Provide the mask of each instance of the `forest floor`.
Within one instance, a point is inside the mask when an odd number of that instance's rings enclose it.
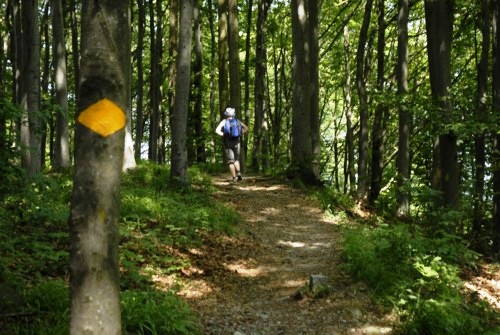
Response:
[[[186,250],[185,254],[191,261],[191,267],[184,272],[183,284],[180,293],[199,317],[203,334],[232,335],[369,334],[393,334],[396,321],[395,316],[378,306],[370,297],[366,287],[350,278],[341,268],[342,237],[340,224],[345,224],[346,216],[326,215],[317,203],[303,191],[291,187],[274,179],[258,176],[245,177],[241,182],[233,183],[225,176],[214,177],[215,197],[231,205],[240,213],[242,220],[238,228],[240,233],[230,237],[226,235],[206,235],[203,246]],[[485,294],[493,295],[493,301],[499,302],[500,281],[497,273],[495,278],[475,279],[478,286],[491,288]],[[311,276],[327,276],[327,289],[322,297],[314,296],[308,289]]]

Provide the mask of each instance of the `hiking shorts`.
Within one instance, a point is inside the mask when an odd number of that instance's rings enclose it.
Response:
[[[227,141],[225,144],[225,148],[224,148],[227,161],[228,164],[232,164],[236,161],[239,161],[240,155],[240,144],[239,140],[235,141]]]

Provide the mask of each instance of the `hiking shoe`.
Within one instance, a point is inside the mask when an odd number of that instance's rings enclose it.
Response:
[[[238,172],[237,175],[237,180],[240,181],[242,180],[242,177],[241,172]]]
[[[233,182],[237,182],[239,179],[237,177],[233,177],[232,180]]]

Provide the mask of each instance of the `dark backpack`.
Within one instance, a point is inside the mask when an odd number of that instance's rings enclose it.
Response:
[[[226,121],[224,125],[224,134],[230,138],[232,139],[236,139],[240,137],[242,133],[242,128],[240,123],[236,118],[232,118],[232,119]]]

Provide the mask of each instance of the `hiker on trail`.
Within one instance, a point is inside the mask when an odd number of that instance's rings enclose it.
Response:
[[[226,118],[221,121],[215,130],[218,135],[223,137],[223,145],[230,173],[233,181],[241,181],[242,179],[239,160],[240,156],[240,147],[241,149],[240,139],[242,134],[248,132],[248,127],[236,118],[235,108],[229,107],[225,110],[224,114]]]

